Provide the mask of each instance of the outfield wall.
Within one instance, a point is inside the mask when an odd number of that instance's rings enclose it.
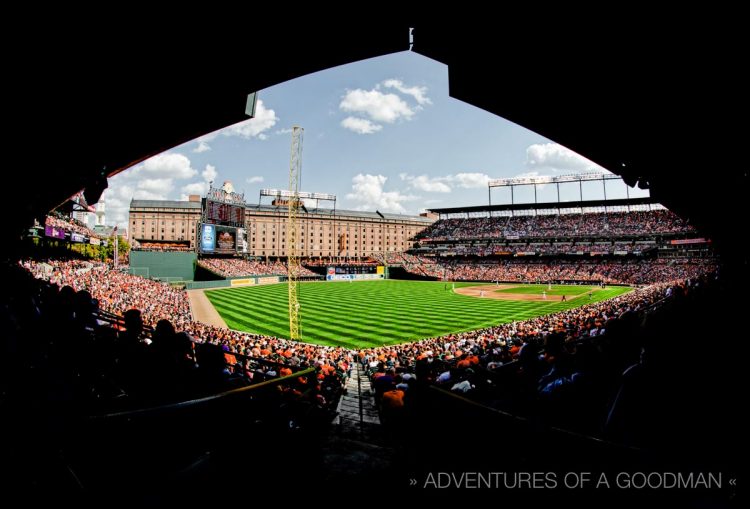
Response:
[[[214,281],[191,281],[186,283],[186,289],[190,290],[197,289],[227,288],[231,286],[229,280],[216,280]]]
[[[273,284],[280,282],[280,276],[239,276],[225,279],[209,281],[191,281],[186,283],[186,289],[209,289],[235,287],[256,285]]]
[[[136,275],[152,278],[168,278],[172,280],[183,280],[188,281],[194,279],[194,272],[197,255],[193,252],[164,252],[131,250],[129,264],[130,267],[129,272]]]

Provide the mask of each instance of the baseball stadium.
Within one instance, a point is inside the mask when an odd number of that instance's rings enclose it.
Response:
[[[246,99],[241,110],[193,84],[195,116],[180,114],[182,94],[158,84],[136,90],[139,99],[126,114],[127,137],[96,135],[91,156],[80,155],[76,171],[55,173],[31,205],[14,207],[19,234],[4,262],[2,403],[8,424],[5,484],[15,490],[43,489],[33,497],[79,500],[186,501],[220,492],[246,497],[266,488],[400,489],[472,487],[437,475],[442,472],[479,472],[479,484],[525,499],[538,480],[523,478],[523,472],[544,472],[546,495],[571,497],[565,472],[695,472],[712,481],[668,493],[671,501],[731,507],[737,475],[734,448],[741,429],[733,400],[738,367],[727,342],[738,333],[722,321],[738,305],[732,294],[747,255],[738,252],[736,188],[697,200],[693,185],[662,166],[648,141],[657,137],[647,126],[631,146],[604,137],[599,126],[622,126],[602,118],[599,104],[574,87],[565,90],[581,98],[577,120],[561,124],[555,112],[518,110],[477,81],[464,39],[426,27],[412,49],[449,65],[452,95],[570,146],[611,171],[489,179],[479,192],[487,203],[452,207],[425,206],[419,215],[340,208],[336,194],[302,188],[303,126],[290,129],[289,188],[267,188],[250,198],[226,181],[175,200],[133,198],[128,204],[127,234],[106,225],[101,196],[110,178],[160,152],[256,114],[256,91],[303,73],[403,49],[402,28],[348,33],[363,46],[350,55],[322,35],[302,53],[340,55],[325,62],[284,66],[262,57],[260,76],[238,73],[230,95]],[[624,493],[634,501],[663,495],[667,477],[644,476],[642,491]],[[648,196],[606,198],[613,186],[651,190]],[[632,127],[642,118],[615,104],[609,114]],[[142,126],[135,117],[149,111],[165,115],[158,129]],[[601,188],[601,199],[584,196],[584,185]],[[95,227],[80,220],[80,213],[96,212]],[[87,119],[100,118],[93,97]],[[612,489],[599,498],[624,496]]]

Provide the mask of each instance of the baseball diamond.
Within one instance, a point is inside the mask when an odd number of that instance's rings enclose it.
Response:
[[[532,285],[516,286],[524,292],[513,295],[517,300],[496,300],[489,297],[497,287],[493,284],[455,283],[455,293],[451,284],[441,282],[385,280],[381,281],[364,281],[353,284],[339,283],[302,283],[301,292],[302,338],[306,342],[355,348],[397,344],[420,339],[476,329],[553,313],[618,296],[631,291],[630,287],[609,287],[602,290],[597,287],[572,285],[553,285],[553,291],[559,296],[554,300],[525,300],[529,296],[536,297],[547,285]],[[287,293],[285,284],[206,291],[206,295],[230,328],[243,331],[282,337],[288,336]],[[581,298],[560,302],[558,297],[565,292],[571,297],[593,289],[592,299]],[[485,298],[460,294],[463,289],[486,287]]]

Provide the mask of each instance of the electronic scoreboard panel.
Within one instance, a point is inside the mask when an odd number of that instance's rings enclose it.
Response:
[[[207,222],[224,225],[240,227],[244,225],[245,208],[242,206],[219,202],[210,200],[206,200],[206,216]]]

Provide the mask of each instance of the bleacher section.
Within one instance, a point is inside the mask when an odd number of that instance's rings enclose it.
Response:
[[[496,217],[441,219],[434,223],[416,236],[417,239],[433,240],[484,239],[577,237],[592,236],[612,237],[625,236],[641,236],[661,234],[694,233],[694,229],[683,220],[666,209],[643,211],[599,213],[577,213]]]
[[[203,257],[197,263],[202,267],[220,276],[227,278],[236,277],[273,275],[286,276],[288,271],[287,264],[278,261],[269,263],[259,261],[234,258],[211,258]],[[302,266],[300,272],[300,276],[305,277],[312,277],[318,275]]]

